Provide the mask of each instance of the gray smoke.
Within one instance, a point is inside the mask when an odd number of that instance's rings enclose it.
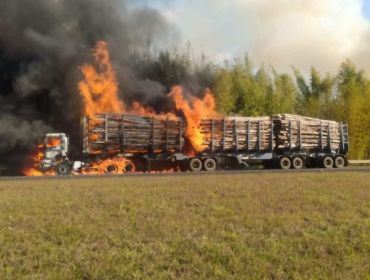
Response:
[[[195,50],[206,53],[214,59],[220,60],[229,59],[247,52],[258,66],[263,63],[271,65],[279,71],[291,71],[292,65],[308,74],[312,66],[320,68],[321,72],[335,73],[340,63],[349,58],[360,67],[368,71],[370,70],[370,22],[362,12],[362,6],[367,0],[227,0],[187,0],[183,7],[176,9],[176,5],[170,4],[173,21],[178,24],[184,38],[191,41]]]
[[[172,30],[165,18],[156,10],[135,5],[132,1],[112,0],[108,1],[96,0],[0,0],[0,156],[0,160],[5,161],[5,155],[24,152],[47,131],[61,131],[69,133],[76,142],[79,138],[80,99],[77,89],[77,83],[82,78],[78,66],[91,59],[90,51],[99,40],[106,40],[109,44],[118,74],[121,90],[125,93],[124,97],[132,100],[141,95],[146,101],[165,93],[163,87],[154,81],[140,81],[129,67],[132,57],[143,55],[151,48],[160,48],[166,45],[166,41]]]
[[[0,136],[0,150],[11,150],[15,149],[18,145],[25,146],[29,144],[29,139],[34,139],[38,137],[40,133],[45,133],[52,129],[43,122],[39,120],[30,121],[26,120],[22,120],[12,115],[6,114],[0,114],[0,129],[1,127]],[[23,136],[27,135],[27,137]]]

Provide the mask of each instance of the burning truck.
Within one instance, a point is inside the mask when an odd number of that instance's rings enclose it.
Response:
[[[83,174],[121,174],[131,172],[176,171],[211,171],[230,168],[247,168],[252,165],[258,163],[268,168],[299,169],[306,167],[341,168],[346,165],[349,146],[348,124],[287,114],[258,117],[224,117],[216,111],[215,99],[210,91],[206,90],[203,97],[185,96],[184,90],[178,86],[174,87],[167,97],[175,106],[168,112],[160,113],[135,101],[129,107],[119,97],[119,87],[114,69],[111,62],[107,43],[101,41],[92,52],[96,63],[83,65],[81,69],[84,78],[78,86],[83,104],[81,127],[82,148],[81,156],[75,156],[70,153],[70,139],[66,133],[51,133],[46,135],[44,144],[40,145],[33,158],[33,166],[25,169],[23,173],[28,176]]]
[[[245,168],[258,163],[270,168],[292,169],[300,169],[305,167],[342,168],[346,165],[349,145],[348,128],[346,124],[286,114],[269,117],[233,117],[201,120],[198,130],[201,136],[200,152],[186,152],[186,142],[190,140],[186,137],[187,123],[182,118],[168,117],[147,117],[122,114],[99,114],[93,117],[84,116],[82,120],[83,146],[83,159],[72,161],[69,157],[69,137],[63,133],[46,134],[44,156],[40,162],[39,168],[42,172],[68,176],[71,172],[78,174],[104,173],[111,174],[124,173],[138,171],[152,171],[151,167],[158,162],[182,171],[188,170],[193,172],[208,171],[214,171],[219,168]]]

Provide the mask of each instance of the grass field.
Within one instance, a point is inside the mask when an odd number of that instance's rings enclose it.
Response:
[[[370,173],[335,173],[330,174],[260,174],[157,177],[97,178],[82,180],[0,181],[0,279],[208,279],[294,279],[298,278],[315,279],[370,279]]]

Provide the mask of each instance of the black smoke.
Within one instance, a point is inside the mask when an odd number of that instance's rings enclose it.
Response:
[[[145,54],[150,49],[164,47],[173,29],[158,11],[149,8],[136,6],[132,1],[108,0],[0,0],[0,165],[19,166],[27,153],[45,132],[67,132],[75,143],[80,141],[80,124],[81,100],[77,90],[77,83],[82,77],[78,67],[91,59],[90,51],[100,39],[108,42],[117,72],[123,97],[130,101],[140,99],[149,104],[159,104],[167,90],[159,83],[149,79],[140,80],[136,72],[146,66],[130,67],[136,63],[131,60]],[[76,144],[74,149],[80,148]]]

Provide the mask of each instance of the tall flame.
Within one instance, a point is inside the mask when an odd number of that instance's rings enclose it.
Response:
[[[94,64],[85,64],[80,67],[84,78],[78,85],[83,104],[82,114],[90,116],[106,113],[116,113],[120,114],[125,113],[137,115],[154,116],[157,118],[169,118],[176,117],[176,113],[181,112],[186,119],[186,124],[185,137],[189,140],[189,144],[186,148],[186,153],[193,154],[203,151],[203,147],[204,137],[208,137],[201,130],[200,126],[202,119],[215,118],[219,117],[215,109],[215,100],[210,90],[206,90],[203,98],[198,98],[190,95],[189,99],[184,97],[184,90],[179,86],[174,87],[168,96],[174,101],[176,109],[170,112],[158,114],[153,108],[145,106],[138,102],[134,102],[128,106],[119,98],[119,86],[114,68],[111,61],[109,49],[107,43],[103,41],[99,41],[93,50]],[[83,174],[123,173],[134,168],[134,163],[124,158],[110,158],[102,161],[92,162],[80,172]],[[36,154],[31,157],[33,162],[34,167],[24,170],[25,175],[41,176],[48,174],[42,172],[38,171],[37,167],[44,157],[44,146],[40,146]],[[46,145],[50,147],[56,146],[61,143],[59,139],[51,139]],[[49,174],[55,174],[51,170]],[[92,137],[90,140],[95,141]]]
[[[103,41],[99,41],[93,51],[96,66],[90,64],[86,64],[80,67],[84,77],[84,79],[78,85],[80,93],[82,96],[84,104],[84,115],[95,115],[99,113],[123,113],[125,109],[124,103],[119,99],[118,94],[119,91],[116,77],[116,73],[111,62],[108,44]]]
[[[175,103],[177,111],[182,111],[186,119],[187,125],[185,135],[190,141],[192,146],[196,152],[200,152],[203,150],[203,146],[204,134],[200,131],[200,126],[202,119],[213,118],[219,117],[215,107],[215,101],[214,97],[209,89],[207,89],[203,98],[203,99],[198,98],[193,96],[188,100],[184,98],[184,90],[179,86],[174,87],[169,95]]]
[[[39,144],[36,149],[35,149],[33,154],[28,157],[27,161],[30,163],[29,166],[24,168],[21,173],[25,176],[31,176],[36,177],[48,175],[51,176],[55,175],[55,171],[51,170],[47,172],[42,172],[38,167],[39,164],[42,160],[44,156],[44,152],[45,146],[44,144]]]

